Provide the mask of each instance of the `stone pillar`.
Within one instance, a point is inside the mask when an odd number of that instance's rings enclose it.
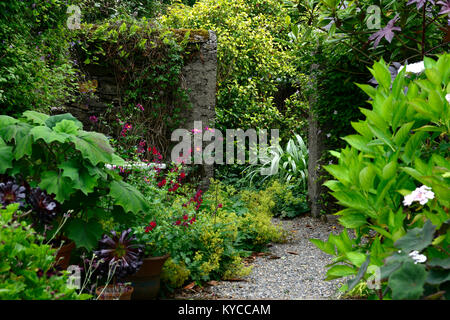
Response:
[[[191,61],[184,66],[183,71],[184,86],[188,91],[189,98],[192,105],[192,109],[185,113],[185,117],[184,128],[193,129],[194,125],[194,121],[202,121],[203,128],[208,127],[214,128],[215,122],[215,114],[217,83],[217,39],[216,35],[213,31],[209,31],[209,38],[204,38],[200,36],[194,36],[193,42],[198,45],[200,49]],[[214,165],[203,165],[203,176],[201,188],[206,189],[209,185],[209,181],[214,175]]]

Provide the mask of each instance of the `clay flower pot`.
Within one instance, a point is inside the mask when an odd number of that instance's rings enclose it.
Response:
[[[137,273],[127,279],[129,281],[133,283],[134,291],[132,297],[133,300],[149,300],[154,299],[157,297],[160,287],[160,277],[163,266],[165,262],[171,255],[167,254],[163,256],[145,258],[142,265]]]
[[[133,292],[134,288],[131,286],[108,285],[104,291],[103,290],[104,286],[97,287],[96,289],[96,293],[99,298],[99,300],[131,300],[131,296]]]
[[[75,243],[73,242],[69,242],[61,247],[58,251],[56,257],[56,266],[60,267],[61,269],[65,270],[68,268],[70,261],[71,253],[74,248],[75,248]]]

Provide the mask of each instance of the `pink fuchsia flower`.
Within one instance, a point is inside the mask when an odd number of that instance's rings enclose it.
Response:
[[[145,111],[144,107],[140,104],[137,104],[137,109],[138,107],[141,111]]]
[[[223,206],[222,203],[219,203],[217,207],[220,208],[224,207]]]
[[[98,122],[98,118],[97,117],[93,115],[94,116],[90,116],[89,119],[92,123],[97,123]]]
[[[418,201],[421,205],[425,205],[428,201],[429,200],[434,199],[435,196],[430,187],[424,185],[419,188],[417,188],[410,194],[404,197],[403,204],[405,206],[410,206],[413,202]]]

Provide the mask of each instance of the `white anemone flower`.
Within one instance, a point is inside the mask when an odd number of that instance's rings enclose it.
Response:
[[[424,72],[425,68],[424,62],[423,61],[415,63],[406,65],[406,73],[410,73],[419,74],[423,72]],[[401,66],[398,71],[399,74],[405,66]]]
[[[428,201],[429,200],[434,199],[435,196],[430,187],[423,185],[415,190],[410,194],[405,196],[403,201],[403,205],[405,206],[409,206],[415,201],[419,202],[421,205],[425,205]]]
[[[450,93],[448,94],[447,94],[445,98],[446,98],[446,99],[450,104]]]
[[[420,253],[416,250],[414,251],[412,251],[409,255],[414,261],[415,264],[419,263],[423,263],[427,261],[427,257],[425,255],[419,254]]]

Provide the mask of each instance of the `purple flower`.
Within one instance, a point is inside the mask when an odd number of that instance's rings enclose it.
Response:
[[[141,111],[145,111],[144,107],[140,104],[137,104],[137,106]]]
[[[428,2],[432,3],[433,5],[435,4],[433,0],[410,0],[407,4],[407,5],[411,5],[415,3],[416,3],[417,8],[418,10],[420,9]]]
[[[385,38],[390,44],[394,36],[394,32],[392,31],[401,31],[401,27],[395,27],[394,25],[397,21],[399,17],[398,13],[393,19],[389,21],[386,27],[380,30],[369,37],[369,41],[375,40],[374,45],[375,50],[380,41],[384,38]]]
[[[440,13],[439,11],[440,16],[441,15],[450,13],[450,0],[446,0],[448,1],[439,1],[436,3],[442,6]]]
[[[89,119],[92,123],[97,123],[98,122],[98,118],[97,117],[93,115],[94,116],[90,116]]]

